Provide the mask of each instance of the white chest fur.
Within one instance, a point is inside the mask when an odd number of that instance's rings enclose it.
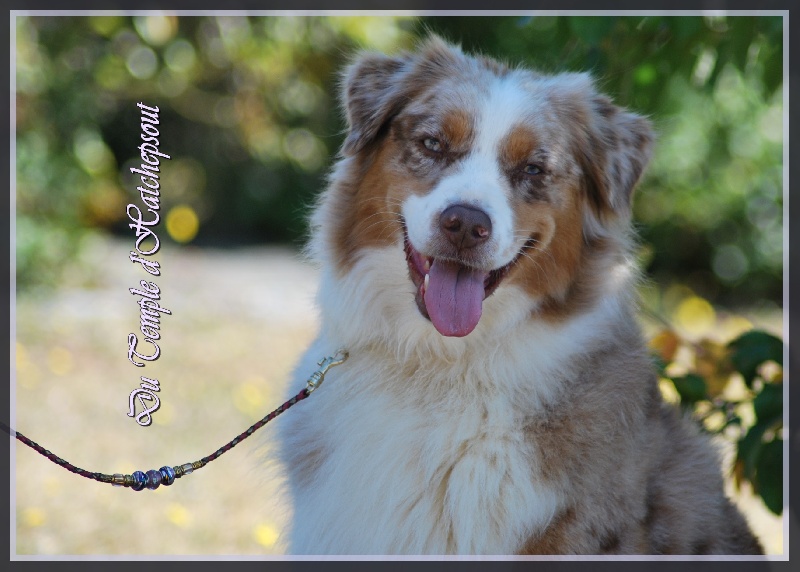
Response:
[[[404,285],[408,279],[390,263],[398,253],[386,248],[364,256],[343,281],[324,275],[320,298],[323,315],[322,334],[297,367],[302,376],[315,369],[315,361],[342,345],[351,350],[350,360],[329,373],[324,386],[280,424],[283,458],[289,468],[289,482],[294,498],[294,518],[288,549],[295,554],[511,554],[535,531],[547,526],[561,500],[539,480],[538,453],[522,432],[523,415],[533,415],[557,393],[572,357],[590,347],[617,313],[616,295],[610,295],[592,311],[554,328],[519,318],[520,305],[531,301],[514,288],[500,289],[485,303],[485,315],[472,335],[458,340],[441,337],[412,307],[408,297],[378,286],[385,280]]]
[[[420,391],[410,398],[408,392],[386,392],[386,383],[409,384],[408,377],[372,370],[356,357],[326,383],[326,387],[283,428],[288,451],[295,445],[320,451],[312,476],[293,483],[296,503],[290,549],[294,553],[403,554],[511,554],[531,532],[545,525],[553,515],[559,499],[536,482],[536,456],[518,428],[518,419],[506,398],[460,394],[455,388],[448,400],[440,400],[438,391]],[[431,379],[417,379],[418,384],[437,383]],[[376,374],[385,377],[376,384]]]

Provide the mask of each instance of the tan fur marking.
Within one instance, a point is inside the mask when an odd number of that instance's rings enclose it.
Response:
[[[501,164],[509,168],[524,166],[529,159],[532,153],[538,147],[538,139],[534,131],[524,125],[517,125],[509,134],[502,144],[500,151],[500,156]]]
[[[399,209],[399,197],[391,197],[390,190],[400,191],[414,185],[414,181],[408,181],[387,167],[391,158],[396,153],[395,144],[388,142],[378,150],[373,160],[360,181],[338,182],[344,192],[337,193],[336,197],[337,203],[336,208],[340,217],[336,222],[333,238],[339,271],[344,274],[351,269],[357,258],[359,251],[365,248],[387,246],[397,243],[400,238],[401,227]]]
[[[537,235],[538,239],[534,245],[526,250],[507,281],[519,285],[530,295],[536,298],[547,297],[556,300],[564,300],[580,266],[583,243],[581,210],[576,206],[577,198],[573,193],[567,199],[563,209],[541,204],[531,205],[521,204],[517,205],[516,213],[518,220],[515,225],[521,235]]]
[[[570,551],[570,531],[574,526],[577,519],[574,507],[569,507],[557,517],[553,521],[543,534],[534,536],[527,540],[519,552],[520,555],[545,555],[568,554]]]
[[[468,147],[474,137],[474,123],[469,114],[462,110],[454,110],[447,113],[442,122],[442,129],[451,148],[458,149],[463,149]]]

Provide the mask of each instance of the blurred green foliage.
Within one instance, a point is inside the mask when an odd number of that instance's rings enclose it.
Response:
[[[747,482],[773,513],[781,514],[784,506],[783,491],[783,363],[784,345],[780,339],[764,331],[754,330],[747,331],[725,345],[706,338],[694,341],[683,338],[672,329],[665,329],[650,341],[663,383],[672,384],[674,400],[701,419],[703,428],[710,433],[723,435],[735,443],[736,455],[732,470],[736,486]]]
[[[323,184],[326,171],[342,139],[344,124],[336,103],[337,73],[357,47],[392,51],[410,47],[430,30],[475,51],[548,71],[577,70],[592,72],[601,88],[621,104],[651,116],[659,132],[657,152],[634,205],[648,273],[661,283],[682,282],[712,303],[780,305],[782,297],[783,34],[781,17],[717,16],[648,17],[218,17],[148,16],[42,17],[16,17],[17,159],[17,283],[20,288],[56,282],[80,270],[73,262],[92,232],[105,231],[129,236],[124,206],[137,197],[127,169],[135,162],[139,127],[136,101],[161,107],[162,150],[173,157],[164,168],[162,215],[179,208],[200,220],[195,244],[233,245],[266,241],[303,242],[306,209]]]

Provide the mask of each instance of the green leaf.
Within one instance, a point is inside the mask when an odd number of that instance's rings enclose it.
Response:
[[[753,402],[756,418],[760,422],[770,423],[782,418],[783,410],[783,384],[764,384],[761,391],[755,398]]]
[[[686,376],[678,377],[672,379],[673,383],[681,398],[681,403],[692,403],[706,398],[706,384],[703,378],[695,374],[687,374]]]
[[[778,338],[764,331],[753,330],[744,334],[728,345],[732,350],[731,361],[738,372],[742,374],[748,387],[750,387],[757,374],[758,367],[764,362],[772,360],[782,366],[783,360],[783,342]]]
[[[775,514],[781,514],[783,507],[783,442],[781,438],[777,438],[762,446],[756,464],[757,488],[759,494],[768,508]]]
[[[768,423],[758,423],[749,429],[746,435],[738,443],[737,459],[742,461],[743,465],[743,474],[744,478],[751,482],[755,482],[756,464],[763,444],[762,439],[764,434],[769,427]]]

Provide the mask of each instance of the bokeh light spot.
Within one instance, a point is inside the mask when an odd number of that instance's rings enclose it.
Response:
[[[52,373],[60,376],[65,375],[72,371],[74,365],[74,361],[71,353],[63,347],[58,346],[53,348],[48,352],[47,359],[48,366]]]
[[[298,116],[307,116],[313,112],[320,97],[314,86],[301,80],[294,80],[286,83],[279,93],[278,96],[281,106],[287,111]]]
[[[717,276],[724,281],[729,282],[735,282],[744,276],[747,272],[749,268],[749,263],[747,257],[738,246],[730,244],[717,248],[712,261],[712,269]]]
[[[104,142],[99,133],[93,130],[81,129],[76,133],[73,144],[73,150],[81,165],[86,172],[93,175],[108,171],[113,170],[115,166],[115,159],[113,154]]]
[[[636,70],[634,76],[636,83],[643,85],[648,85],[653,83],[658,77],[657,71],[654,65],[649,63],[639,66]]]
[[[151,45],[160,46],[164,44],[172,38],[177,30],[178,23],[176,16],[159,16],[146,16],[134,18],[134,26],[141,37]]]
[[[116,31],[123,22],[123,16],[93,16],[89,18],[89,22],[92,29],[102,36],[109,37]]]
[[[45,512],[41,509],[36,507],[30,507],[22,510],[22,520],[25,525],[31,527],[37,527],[42,526],[46,520]]]
[[[158,67],[157,57],[154,51],[148,47],[144,46],[137,46],[131,50],[126,59],[126,66],[132,76],[138,79],[147,79],[153,76]]]
[[[180,73],[184,73],[190,70],[196,61],[195,51],[192,45],[185,39],[177,39],[168,46],[164,53],[164,59],[167,66],[174,71]]]
[[[707,301],[697,296],[691,296],[680,303],[677,308],[673,317],[676,324],[690,335],[699,336],[707,333],[714,327],[716,320],[716,314],[712,305]]]
[[[259,544],[268,548],[273,546],[279,537],[279,530],[274,526],[266,524],[260,524],[255,528],[254,535]]]
[[[128,74],[125,73],[125,67],[124,63],[119,57],[114,54],[106,54],[96,65],[94,70],[93,77],[96,83],[102,88],[110,90],[114,90],[122,88],[128,79]]]
[[[30,360],[27,350],[23,344],[16,342],[16,379],[18,386],[28,389],[32,389],[38,384],[40,373],[36,365]]]
[[[183,505],[176,503],[170,503],[166,509],[166,515],[168,520],[173,524],[182,528],[184,528],[188,526],[190,519],[190,513]]]
[[[178,205],[169,210],[166,219],[166,225],[168,233],[173,240],[180,243],[187,243],[195,238],[199,230],[199,219],[196,213],[191,207],[184,205]]]
[[[264,393],[261,389],[265,380],[258,378],[253,378],[239,386],[234,396],[234,405],[242,412],[248,415],[256,415],[260,413],[265,405],[266,401]]]
[[[307,171],[314,171],[318,169],[323,165],[324,155],[321,148],[321,144],[313,134],[306,129],[299,128],[289,131],[284,138],[284,147],[286,154],[298,164],[302,168]]]

